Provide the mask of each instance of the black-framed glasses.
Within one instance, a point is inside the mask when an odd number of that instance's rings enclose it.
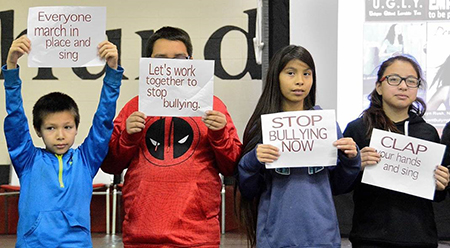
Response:
[[[407,77],[405,78],[395,74],[393,75],[388,75],[383,77],[379,82],[386,80],[389,85],[393,86],[397,86],[401,84],[404,80],[408,88],[417,88],[420,86],[421,80],[412,76]]]
[[[186,59],[186,60],[191,58],[192,57],[188,55],[188,56],[181,54],[179,55],[174,56],[176,57],[171,57],[171,58],[163,56],[155,56],[155,58],[171,59]]]

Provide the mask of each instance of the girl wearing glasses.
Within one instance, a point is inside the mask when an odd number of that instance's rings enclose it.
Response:
[[[420,67],[412,57],[402,55],[390,58],[382,63],[378,71],[375,88],[369,96],[370,106],[363,112],[361,117],[349,123],[345,131],[344,136],[353,138],[361,150],[362,170],[367,166],[379,166],[380,156],[374,148],[369,147],[370,139],[373,128],[391,131],[434,142],[440,142],[436,128],[425,122],[422,117],[426,111],[426,106],[422,99],[417,97],[418,88],[422,85],[422,73]],[[361,183],[362,172],[359,178],[355,183],[353,199],[354,205],[353,226],[349,238],[354,248],[363,247],[437,247],[438,243],[437,233],[432,204],[430,200]],[[442,201],[445,197],[444,189],[448,185],[449,177],[448,169],[440,165],[436,165],[435,173],[436,185],[435,201]]]

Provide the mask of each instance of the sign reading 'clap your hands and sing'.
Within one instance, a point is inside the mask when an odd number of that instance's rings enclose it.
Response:
[[[362,179],[362,182],[368,184],[400,192],[432,200],[434,198],[435,184],[434,172],[437,165],[441,164],[441,162],[445,149],[444,145],[432,142],[398,134],[377,129],[373,129],[370,143],[370,147],[375,148],[380,155],[381,159],[377,165],[369,165],[365,167]]]
[[[149,116],[203,116],[206,111],[213,109],[214,71],[214,61],[189,60],[152,58],[140,58],[139,87],[139,110]]]
[[[313,111],[292,111],[261,115],[261,121],[262,127],[263,143],[272,145],[278,148],[280,153],[280,157],[272,163],[266,163],[266,168],[308,167],[311,166],[331,166],[336,165],[337,149],[333,146],[333,142],[337,140],[336,122],[334,110],[315,110]]]
[[[106,39],[106,7],[84,7],[61,6],[57,7],[34,7],[29,9],[27,35],[31,42],[32,47],[28,59],[28,67],[73,67],[96,66],[102,66],[106,63],[98,55],[98,44]]]

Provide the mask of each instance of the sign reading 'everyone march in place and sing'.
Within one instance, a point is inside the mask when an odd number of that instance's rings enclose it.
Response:
[[[302,167],[315,166],[331,166],[336,165],[337,153],[337,149],[333,146],[333,142],[337,140],[336,122],[334,110],[316,110],[312,111],[290,111],[263,115],[261,116],[263,143],[272,145],[278,148],[281,155],[273,164],[266,163],[266,168]]]
[[[190,60],[151,58],[140,58],[139,99],[139,110],[149,116],[200,116],[204,115],[205,111],[213,109],[214,71],[214,61],[204,60]]]
[[[102,41],[106,40],[106,7],[85,7],[60,6],[56,7],[34,7],[29,9],[27,35],[31,42],[31,50],[28,59],[28,67],[73,67],[96,66],[102,66],[106,63],[98,55],[98,46]]]
[[[370,143],[370,147],[375,148],[380,155],[381,159],[377,165],[369,165],[365,167],[362,179],[363,183],[369,184],[388,189],[420,197],[432,200],[434,198],[435,186],[435,180],[434,173],[436,166],[440,165],[445,149],[444,145],[403,135],[377,129],[373,129]]]

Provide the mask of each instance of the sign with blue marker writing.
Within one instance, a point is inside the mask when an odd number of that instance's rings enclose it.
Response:
[[[434,198],[435,186],[436,188],[434,173],[436,167],[441,164],[442,158],[445,150],[445,146],[441,144],[377,129],[373,129],[370,143],[370,147],[375,148],[380,155],[381,159],[377,165],[367,165],[364,170],[362,182],[368,184],[412,195],[432,200]]]
[[[73,67],[96,66],[104,66],[106,62],[98,57],[98,46],[102,41],[106,40],[106,7],[97,7],[50,6],[46,7],[34,7],[29,9],[27,35],[31,42],[31,50],[28,59],[28,67]]]
[[[139,110],[149,116],[181,116],[188,117],[203,116],[207,110],[213,110],[214,72],[214,61],[208,60],[174,59],[150,58],[140,58],[139,85]]]
[[[311,110],[309,111],[291,111],[262,115],[261,118],[263,143],[272,145],[278,148],[281,154],[279,158],[272,163],[266,163],[266,168],[270,169],[275,168],[298,167],[325,166],[331,166],[336,165],[337,155],[337,149],[333,146],[333,142],[337,140],[335,110]]]

